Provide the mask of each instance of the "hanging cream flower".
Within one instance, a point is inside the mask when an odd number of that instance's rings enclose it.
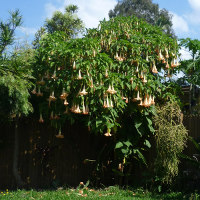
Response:
[[[114,57],[117,61],[119,59],[118,52],[116,52],[116,56]]]
[[[144,100],[143,106],[145,107],[149,107],[150,106],[147,96],[146,96]]]
[[[143,103],[142,98],[141,98],[139,106],[143,106]]]
[[[45,83],[44,78],[43,80],[43,76],[41,80],[36,83],[39,85],[44,85]]]
[[[117,92],[114,88],[113,83],[111,89],[110,94],[116,94]]]
[[[76,62],[74,60],[73,65],[73,70],[77,69],[76,68]]]
[[[106,68],[105,77],[108,78],[108,70]]]
[[[144,74],[144,77],[142,81],[143,83],[147,83],[146,76]]]
[[[80,109],[79,105],[76,105],[74,111],[74,113],[78,114],[82,112]]]
[[[93,51],[93,57],[97,56],[96,55],[96,51],[94,49]]]
[[[107,90],[107,93],[111,93],[112,90],[110,84]]]
[[[87,103],[85,107],[84,102],[83,100],[83,114],[85,115],[89,114],[89,108]]]
[[[140,78],[143,79],[144,77],[144,73],[145,72],[141,71]]]
[[[39,96],[43,96],[43,94],[40,89],[40,86],[38,89],[38,93],[35,95]]]
[[[79,92],[79,95],[84,96],[88,94],[88,92],[86,92],[85,87],[85,86],[84,84],[83,90]]]
[[[55,70],[51,78],[55,80],[57,79],[56,72],[56,70]]]
[[[172,67],[178,67],[180,64],[178,60],[174,59],[173,60],[171,66]]]
[[[50,96],[49,95],[49,100],[54,101],[56,101],[56,97],[54,95],[54,90]]]
[[[61,130],[61,128],[59,128],[59,132],[56,136],[57,138],[62,139],[64,138],[64,135],[62,135]]]
[[[156,74],[157,73],[158,73],[155,63],[155,62],[154,60],[153,65],[152,72]]]
[[[162,56],[161,50],[159,51],[158,60],[160,61],[164,59],[163,54]]]
[[[135,101],[140,101],[142,98],[140,96],[139,90],[137,93],[137,97],[132,100]]]
[[[168,61],[167,59],[166,67],[164,68],[169,69],[169,66]]]
[[[104,135],[107,137],[113,136],[110,134],[110,129],[107,129],[107,131]]]
[[[146,54],[146,61],[149,62],[148,51]]]
[[[93,88],[94,88],[93,81],[92,77],[91,76],[90,83],[90,87]]]
[[[66,107],[69,103],[68,104],[67,99],[64,100],[64,104]]]
[[[61,95],[60,94],[60,99],[63,100],[65,100],[68,95],[65,91],[64,87]]]
[[[36,89],[36,85],[33,90],[31,92],[32,94],[36,94],[37,93]]]
[[[113,107],[113,102],[111,98],[110,100],[110,107],[112,107],[113,109],[114,105]]]
[[[153,105],[155,104],[154,97],[153,95],[151,102],[152,106]]]
[[[166,47],[165,49],[165,58],[168,59],[169,57],[168,49]]]
[[[43,116],[42,118],[42,113],[40,113],[39,123],[44,123]]]
[[[134,72],[139,73],[139,70],[137,65],[136,70],[136,71]]]
[[[148,104],[151,105],[152,103],[152,99],[151,94],[148,99]]]
[[[81,76],[81,70],[79,70],[78,77],[77,79],[80,80],[84,77]]]
[[[74,111],[76,108],[75,104],[73,103],[72,102],[72,106],[70,110],[72,111],[70,112],[74,112]]]

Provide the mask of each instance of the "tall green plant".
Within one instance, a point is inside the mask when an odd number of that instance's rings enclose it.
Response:
[[[162,183],[167,183],[167,184],[171,183],[173,179],[178,173],[178,166],[180,162],[180,155],[186,145],[187,137],[188,132],[182,123],[182,116],[181,111],[179,105],[175,102],[171,101],[160,107],[158,105],[156,108],[156,114],[153,119],[153,123],[155,124],[156,131],[156,135],[155,133],[157,155],[155,161],[155,173],[160,179]]]

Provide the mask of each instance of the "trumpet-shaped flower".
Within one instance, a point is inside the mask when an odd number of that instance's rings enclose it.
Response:
[[[81,70],[79,70],[78,77],[77,79],[80,80],[84,77],[81,76]]]
[[[76,67],[76,62],[74,60],[73,64],[73,68],[75,71]]]
[[[64,138],[64,134],[63,136],[61,132],[61,127],[59,130],[59,132],[56,136],[57,138],[62,139]]]
[[[85,86],[84,84],[83,90],[79,92],[79,95],[84,96],[88,94],[88,92],[86,92],[85,87]]]
[[[42,118],[42,113],[40,113],[39,123],[44,123],[43,116]]]
[[[137,93],[137,97],[132,100],[135,101],[140,101],[142,98],[140,96],[139,90]]]
[[[157,73],[158,73],[155,63],[154,61],[153,64],[152,72],[156,74]]]

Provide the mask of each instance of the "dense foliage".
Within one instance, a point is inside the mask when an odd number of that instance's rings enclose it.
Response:
[[[156,107],[156,114],[154,117],[153,123],[155,124],[156,130],[156,138],[157,156],[155,162],[155,169],[156,175],[160,178],[163,183],[171,183],[173,179],[178,173],[178,168],[180,161],[180,155],[186,146],[187,136],[188,133],[182,122],[183,118],[183,114],[181,112],[179,105],[175,102],[170,101],[165,105]]]

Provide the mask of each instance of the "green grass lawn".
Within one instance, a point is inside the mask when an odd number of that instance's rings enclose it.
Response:
[[[83,188],[79,187],[75,189],[67,189],[59,188],[58,190],[50,191],[37,191],[31,190],[25,191],[27,190],[8,191],[8,190],[0,192],[0,199],[7,200],[7,199],[20,200],[43,200],[64,200],[69,199],[73,200],[78,199],[98,199],[119,200],[127,200],[131,199],[136,200],[177,200],[187,199],[191,200],[195,200],[199,199],[196,193],[196,195],[184,195],[181,193],[158,194],[153,194],[149,192],[145,192],[144,190],[127,190],[129,189],[123,190],[113,186],[100,190],[96,190],[88,188]]]
[[[40,191],[28,190],[30,191],[23,190],[11,191],[5,190],[7,191],[1,191],[0,195],[0,199],[7,199],[20,200],[24,199],[37,200],[43,199],[48,200],[56,200],[73,199],[71,200],[78,199],[98,199],[119,200],[127,199],[140,200],[155,200],[157,199],[162,200],[166,199],[167,200],[180,200],[184,199],[195,200],[200,199],[198,195],[197,194],[193,195],[184,195],[181,193],[155,194],[149,193],[151,192],[146,192],[143,190],[127,190],[129,189],[123,190],[113,186],[100,190],[96,190],[88,188],[81,188],[81,187],[74,189],[67,189],[59,188],[58,190],[50,191]]]

